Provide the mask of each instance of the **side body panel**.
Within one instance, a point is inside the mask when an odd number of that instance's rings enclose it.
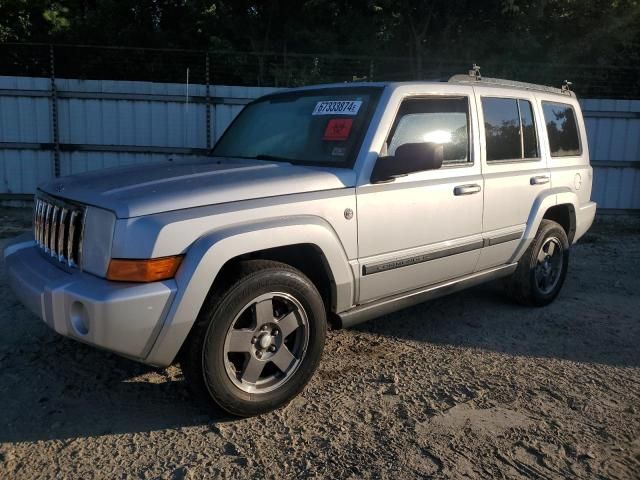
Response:
[[[576,216],[576,233],[573,238],[574,243],[582,236],[593,220],[591,213],[595,208],[595,204],[590,201],[592,192],[593,170],[590,164],[589,150],[585,125],[580,105],[575,97],[561,97],[540,93],[536,96],[540,102],[550,102],[567,104],[574,108],[580,141],[581,151],[580,155],[574,156],[551,156],[548,136],[544,135],[546,146],[545,150],[549,153],[549,163],[551,174],[551,184],[554,189],[563,189],[574,194],[572,203]],[[559,200],[558,204],[562,204],[563,200]]]
[[[117,220],[116,224],[112,253],[112,258],[153,258],[186,253],[197,240],[210,232],[221,229],[285,218],[304,216],[322,218],[334,233],[348,259],[355,259],[357,255],[357,234],[355,218],[349,219],[345,218],[345,209],[356,210],[355,190],[351,187],[342,189],[287,195],[269,198],[226,203],[139,217]],[[255,251],[263,248],[259,240],[255,245]]]
[[[475,86],[475,90],[480,126],[479,130],[482,149],[482,166],[485,185],[484,192],[484,203],[483,226],[484,235],[487,240],[476,268],[477,272],[506,263],[511,259],[521,243],[522,236],[528,224],[533,207],[547,196],[550,188],[550,175],[546,150],[542,148],[541,135],[544,124],[534,93],[527,91],[502,88]],[[537,134],[539,158],[528,160],[519,159],[495,161],[487,161],[485,122],[482,102],[482,98],[524,99],[532,103]]]
[[[187,336],[211,287],[213,281],[226,262],[238,256],[258,250],[297,244],[311,244],[316,247],[331,271],[335,300],[335,309],[339,312],[351,307],[354,300],[354,279],[347,255],[333,227],[320,217],[299,215],[236,225],[213,230],[197,240],[189,249],[175,279],[178,289],[175,299],[150,354],[145,361],[155,365],[167,365],[172,362]]]
[[[397,87],[390,97],[369,151],[377,152],[366,171],[371,171],[376,157],[381,151],[403,100],[455,97],[467,97],[469,101],[470,154],[473,164],[449,166],[436,170],[417,172],[387,183],[371,184],[368,177],[359,175],[357,191],[358,213],[358,239],[360,271],[358,303],[364,303],[387,296],[468,274],[474,270],[482,244],[482,180],[478,152],[476,115],[472,88],[468,86],[427,84]],[[455,196],[456,187],[471,184],[478,186],[478,194]]]

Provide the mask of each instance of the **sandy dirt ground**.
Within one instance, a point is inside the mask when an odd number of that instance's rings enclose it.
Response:
[[[599,223],[572,251],[570,271],[564,290],[553,305],[539,310],[516,306],[502,295],[499,285],[487,285],[383,317],[352,330],[330,332],[321,367],[305,391],[284,409],[258,418],[239,420],[199,407],[190,398],[178,366],[159,371],[57,336],[19,304],[8,288],[4,271],[0,271],[0,479],[62,478],[430,478],[640,478],[640,224],[639,220]],[[2,237],[9,237],[29,225],[28,211],[1,209]]]

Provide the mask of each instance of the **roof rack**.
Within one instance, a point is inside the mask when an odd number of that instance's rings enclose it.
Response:
[[[472,69],[466,74],[457,74],[449,78],[448,82],[457,83],[478,83],[496,86],[500,86],[552,93],[558,94],[576,96],[570,89],[571,82],[565,80],[562,88],[558,88],[530,83],[495,78],[483,77],[480,72],[480,66],[473,64]]]

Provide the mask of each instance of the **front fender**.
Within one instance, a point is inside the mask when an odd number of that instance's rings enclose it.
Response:
[[[240,225],[219,229],[208,233],[199,238],[189,249],[175,279],[178,287],[178,291],[162,328],[146,360],[150,364],[161,366],[169,365],[174,359],[194,324],[214,280],[224,265],[230,260],[241,255],[265,249],[298,244],[313,244],[322,252],[331,271],[336,289],[336,311],[346,310],[353,305],[354,295],[354,278],[345,251],[334,230],[326,221],[314,216],[293,216],[255,223]]]
[[[527,225],[521,241],[509,262],[510,263],[517,262],[529,246],[531,242],[535,237],[546,212],[550,208],[557,205],[569,204],[573,206],[575,212],[579,207],[579,199],[575,192],[565,187],[553,188],[545,192],[536,199],[534,203],[527,221]]]

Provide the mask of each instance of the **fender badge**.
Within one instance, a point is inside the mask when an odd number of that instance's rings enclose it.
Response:
[[[345,219],[349,220],[353,218],[353,210],[349,208],[348,208],[344,210],[344,215]]]

